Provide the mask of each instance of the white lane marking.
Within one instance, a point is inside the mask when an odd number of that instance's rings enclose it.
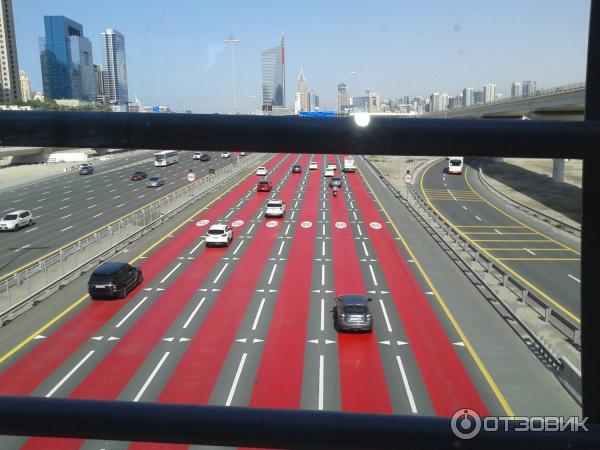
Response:
[[[325,241],[322,241],[322,256],[325,256]]]
[[[73,215],[72,213],[61,217],[60,219],[64,219],[69,217]]]
[[[322,211],[322,220],[325,221],[325,211]]]
[[[326,205],[325,206],[325,201],[323,201],[323,205],[322,208],[325,209]]]
[[[353,211],[353,215],[356,222],[358,220],[357,215],[355,211]]]
[[[143,298],[142,299],[136,306],[131,309],[131,311],[114,327],[118,328],[138,309],[148,298],[147,296]]]
[[[321,269],[321,283],[324,287],[325,283],[325,266],[326,265],[322,264]]]
[[[94,204],[89,206],[86,208],[89,209],[94,208],[98,205]]]
[[[467,207],[463,205],[462,204],[462,208],[465,210],[467,210]]]
[[[243,244],[244,242],[245,241],[241,241],[236,248],[233,253],[233,255],[235,255]]]
[[[247,235],[250,234],[252,230],[255,225],[254,222],[247,231],[246,233]]]
[[[66,201],[72,199],[69,197],[65,197],[67,198],[63,198],[62,201]]]
[[[368,257],[369,255],[368,251],[366,247],[366,245],[364,241],[362,241],[363,250],[364,250],[366,256]]]
[[[30,246],[32,244],[28,244],[26,245],[25,245],[19,248],[20,249],[16,249],[13,251],[17,252]]]
[[[138,197],[138,198],[142,198],[145,197],[145,194],[143,194]]]
[[[289,222],[287,226],[284,234],[287,235],[289,231],[291,223],[290,225]]]
[[[360,236],[362,236],[362,231],[360,227],[361,226],[357,224],[357,229]]]
[[[402,361],[399,355],[396,356],[396,357],[401,374],[406,391],[409,401],[412,413],[417,413],[417,409],[416,406],[411,389],[409,385],[405,371],[403,366]]]
[[[457,199],[452,193],[449,189],[447,191],[452,197],[456,202],[457,200]]]
[[[86,201],[96,198],[93,196],[88,198],[87,197]]]
[[[290,217],[290,220],[293,220],[295,215],[295,212],[297,211],[292,211],[292,213]]]
[[[94,214],[93,218],[99,217],[99,216],[103,215],[103,212],[100,213],[95,215]]]
[[[234,210],[230,211],[225,217],[225,219],[227,219],[233,214]]]
[[[529,249],[525,248],[525,250],[529,253],[534,256],[536,256],[536,253],[535,253]]]
[[[62,210],[70,207],[70,205],[66,205],[64,206],[59,208],[59,210]]]
[[[352,201],[349,202],[351,209],[354,209],[354,206]]]
[[[577,278],[570,274],[568,274],[568,278],[569,277],[579,283],[581,283],[581,281]]]
[[[115,207],[118,208],[119,208],[125,205],[126,204],[120,204]]]
[[[296,201],[294,207],[296,210],[298,206],[298,201]]]
[[[94,191],[96,190],[92,189],[86,192],[89,192],[87,193],[96,192]]]
[[[139,401],[139,399],[140,399],[151,382],[156,375],[158,371],[164,363],[167,357],[169,356],[170,352],[165,352],[165,353],[146,381],[138,393],[133,400],[135,402]]]
[[[241,201],[236,205],[236,208],[239,208],[243,202],[243,200],[239,200]]]
[[[30,229],[26,231],[24,232],[27,233],[28,233],[33,231],[39,228],[40,227],[35,227]]]
[[[322,224],[322,235],[325,235],[325,224]]]
[[[324,326],[325,308],[325,300],[323,299],[321,299],[321,306],[320,325],[320,330],[323,331],[324,331]]]
[[[179,263],[161,280],[160,283],[161,283],[165,282],[182,264],[183,263]]]
[[[263,213],[264,212],[260,211],[257,217],[256,218],[256,219],[260,219],[263,214]]]
[[[268,280],[268,281],[269,286],[272,282],[274,274],[277,268],[277,264],[274,264],[273,268]]]
[[[323,410],[323,405],[324,383],[324,355],[320,355],[319,358],[319,371],[318,394],[318,408],[319,410]]]
[[[69,379],[95,352],[96,351],[92,350],[70,371],[66,374],[52,390],[48,392],[45,397],[50,397]]]
[[[190,315],[182,327],[184,329],[188,327],[190,323],[193,319],[198,311],[200,309],[206,298],[207,297],[203,297],[195,308]]]
[[[252,331],[255,331],[257,327],[258,322],[263,308],[265,302],[265,298],[262,298],[256,315],[252,326]]]
[[[476,219],[480,221],[482,221],[482,219],[480,217],[476,216],[475,217]]]
[[[108,192],[110,193],[115,191],[118,189],[114,188],[116,189],[109,190]]]
[[[40,207],[33,208],[32,211],[33,211],[43,208],[43,206],[38,206]],[[8,211],[10,210],[6,210],[4,211]]]
[[[374,273],[373,268],[371,264],[369,264],[369,268],[373,281],[374,285],[376,286],[378,285],[377,280]]]
[[[116,199],[122,197],[119,195],[115,196],[112,198]]]
[[[497,229],[494,229],[494,231],[498,234],[502,235],[503,233]]]
[[[389,319],[385,306],[382,299],[379,300],[381,306],[384,317],[384,319],[386,323],[387,330],[391,333],[392,331],[391,325]]]
[[[225,264],[215,279],[214,278],[213,284],[216,284],[219,280],[222,275],[228,266],[229,263],[225,263]]]
[[[190,255],[196,251],[200,246],[204,244],[204,242],[206,241],[202,240],[189,252]]]
[[[65,228],[59,231],[62,231],[60,232],[66,231],[74,227],[72,226],[70,226]]]
[[[282,241],[280,247],[278,251],[278,255],[279,257],[282,253],[283,248],[285,243],[285,241]]]
[[[239,364],[235,377],[228,396],[225,406],[230,406],[232,402],[237,386],[247,355],[247,353],[243,353],[242,357]]]

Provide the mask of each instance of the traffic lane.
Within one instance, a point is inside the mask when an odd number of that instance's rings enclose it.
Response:
[[[458,331],[450,321],[445,308],[452,314],[467,341],[453,341],[465,366],[492,415],[508,415],[510,410],[505,409],[491,384],[485,378],[483,370],[487,371],[500,393],[505,396],[508,405],[517,415],[542,415],[555,414],[568,416],[581,414],[581,410],[574,400],[569,396],[553,374],[544,366],[505,320],[504,311],[495,311],[493,302],[488,302],[434,241],[416,220],[398,201],[367,165],[361,162],[361,171],[395,224],[411,247],[416,260],[411,262],[412,255],[408,254],[402,243],[401,250],[411,265],[433,308],[449,336]],[[429,277],[433,286],[441,294],[445,307],[434,296],[431,288],[415,265],[417,260]],[[474,350],[476,356],[481,362],[481,367],[469,349]]]

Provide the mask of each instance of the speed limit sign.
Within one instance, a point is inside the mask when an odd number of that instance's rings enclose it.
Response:
[[[190,172],[190,173],[187,174],[186,177],[189,182],[191,182],[195,181],[196,177],[195,174]]]
[[[412,175],[408,173],[404,175],[403,179],[406,184],[412,184],[414,180],[413,175]]]

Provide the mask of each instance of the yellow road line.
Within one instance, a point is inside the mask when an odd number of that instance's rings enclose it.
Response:
[[[18,351],[31,341],[38,335],[47,329],[58,321],[89,297],[89,294],[85,294],[50,320],[45,324],[6,353],[0,357],[0,364]],[[158,240],[148,247],[128,263],[132,264],[153,249],[172,234],[203,211],[208,208],[227,193],[242,182],[255,171],[250,171],[247,175],[243,176],[240,180],[206,205],[194,213]],[[273,158],[274,154],[269,160]]]
[[[509,266],[500,261],[487,251],[483,250],[481,246],[477,244],[471,239],[438,210],[424,193],[426,201],[432,209],[458,232],[465,239],[470,242],[480,250],[485,255],[494,261],[500,266],[524,283],[532,290],[533,290],[553,305],[558,309],[563,312],[579,324],[581,323],[581,319],[548,295],[539,288],[509,267]],[[423,182],[425,175],[433,165],[426,168],[421,176],[420,183],[420,187],[423,192]],[[535,232],[535,230],[530,227],[526,226],[520,222],[515,220],[515,222],[520,224],[520,227],[512,226],[505,226],[506,228],[510,227],[523,228],[529,229]],[[459,228],[472,227],[478,227],[476,226],[463,226]],[[561,247],[565,247],[559,243],[558,243]],[[551,241],[556,242],[555,240],[549,239]],[[540,233],[540,235],[545,236]]]
[[[534,235],[537,233],[525,232],[502,232],[501,235]],[[467,232],[464,234],[471,235],[499,235],[499,233],[495,232]]]
[[[526,227],[519,226],[515,226],[497,225],[499,226],[494,225],[490,225],[484,226],[486,225],[453,225],[454,227],[459,228],[524,228]]]
[[[533,239],[529,240],[525,239],[507,239],[505,240],[501,239],[497,240],[491,239],[480,239],[476,240],[470,240],[473,242],[551,242],[550,240],[540,239]]]
[[[520,247],[522,248],[481,248],[482,250],[499,251],[528,251],[526,250],[535,251],[557,251],[562,252],[569,251],[562,248],[542,248],[530,247],[526,248]]]
[[[419,261],[393,221],[380,200],[364,176],[360,174],[389,222],[419,271],[454,328],[488,384],[503,408],[507,416],[513,417],[515,414],[484,364],[480,358],[450,310],[421,265]]]
[[[499,261],[580,261],[580,258],[549,258],[543,257],[545,258],[498,258]]]

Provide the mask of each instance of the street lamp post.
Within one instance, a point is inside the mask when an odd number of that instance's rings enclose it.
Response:
[[[235,85],[234,58],[233,45],[240,42],[240,40],[236,39],[232,36],[224,40],[224,42],[229,44],[231,57],[232,84],[233,110],[234,114],[238,114],[237,113],[236,90]]]

